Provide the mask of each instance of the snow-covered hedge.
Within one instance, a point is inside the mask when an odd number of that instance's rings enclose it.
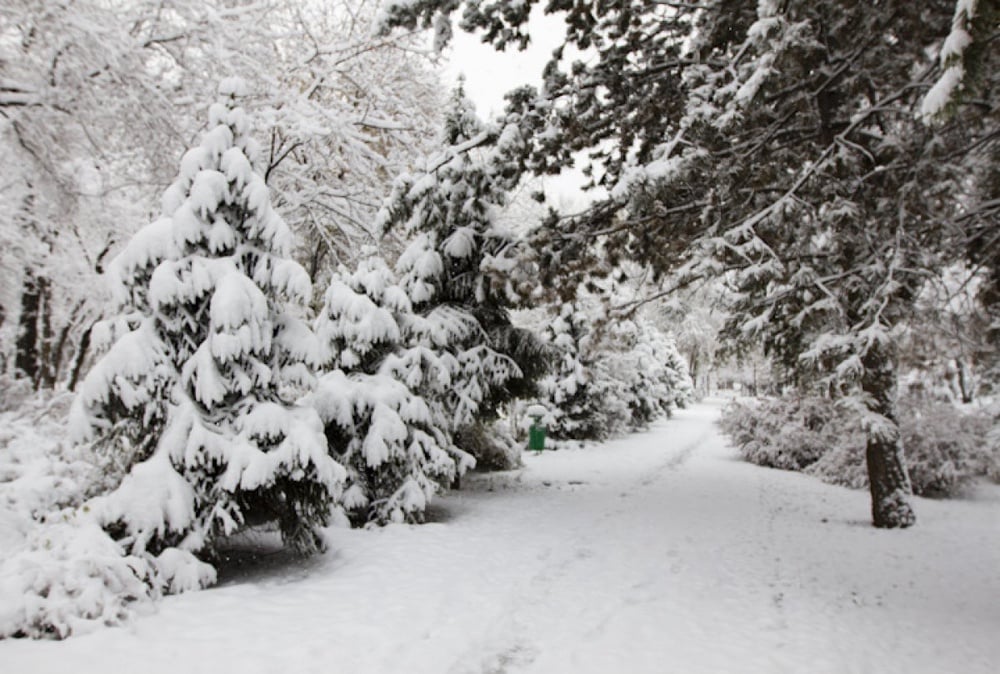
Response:
[[[0,413],[0,505],[0,553],[12,545],[11,536],[24,537],[29,524],[58,509],[80,504],[102,477],[94,464],[94,458],[87,448],[75,446],[65,438],[65,417],[73,395],[61,393],[29,398],[17,409]]]
[[[475,469],[482,471],[500,471],[514,469],[521,465],[521,453],[524,443],[518,440],[511,431],[508,421],[505,419],[492,422],[483,421],[460,427],[456,433],[454,441],[456,445],[475,459]]]
[[[787,470],[802,470],[818,461],[831,449],[837,446],[865,446],[859,429],[850,428],[844,412],[829,400],[814,398],[801,398],[793,400],[781,400],[765,399],[734,403],[727,408],[721,420],[722,428],[730,437],[746,460],[759,465]],[[845,435],[844,440],[838,440],[835,428]]]
[[[911,480],[915,493],[928,496],[947,497],[959,492],[974,477],[988,474],[990,465],[997,465],[997,449],[988,447],[987,438],[992,423],[989,417],[979,412],[966,413],[948,403],[907,401],[902,406],[901,432]]]
[[[856,488],[866,488],[868,483],[865,462],[865,434],[850,408],[822,398],[805,398],[735,402],[726,409],[720,425],[746,460],[763,466],[803,471],[831,483]],[[958,495],[967,484],[978,476],[1000,477],[1000,442],[990,442],[992,422],[989,414],[957,408],[952,404],[907,397],[900,401],[900,430],[914,493],[931,497],[948,497]]]
[[[128,616],[136,604],[143,604],[166,593],[176,593],[200,588],[215,582],[215,570],[189,552],[175,548],[167,548],[159,554],[124,554],[121,545],[111,537],[85,507],[55,513],[33,526],[19,548],[0,562],[0,637],[64,637],[119,623]]]

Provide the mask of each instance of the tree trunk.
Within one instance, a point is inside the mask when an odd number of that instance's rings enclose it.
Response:
[[[16,377],[29,379],[33,382],[38,382],[39,364],[39,322],[42,300],[42,290],[40,282],[33,269],[29,268],[26,272],[22,285],[14,367]]]
[[[8,363],[6,354],[0,349],[0,376],[7,371],[7,363]],[[4,306],[0,304],[0,326],[1,328],[6,319],[6,310]]]
[[[916,520],[910,501],[912,490],[906,467],[896,411],[896,370],[893,355],[885,345],[872,345],[862,359],[864,370],[861,385],[868,398],[867,402],[870,412],[877,416],[875,422],[869,424],[866,451],[866,457],[872,502],[873,525],[880,528],[905,528],[913,525]]]
[[[964,358],[958,357],[956,362],[958,373],[958,383],[961,397],[963,404],[969,404],[973,402],[975,387],[974,380]]]
[[[80,314],[85,304],[85,300],[79,300],[69,314],[65,323],[60,330],[58,336],[53,341],[54,346],[51,351],[51,363],[50,367],[52,374],[52,385],[59,381],[63,363],[70,334],[78,323]]]
[[[688,356],[689,375],[697,388],[699,382],[700,350],[698,346],[694,346],[691,350]]]
[[[51,318],[52,313],[51,281],[45,276],[38,276],[39,291],[38,328],[38,371],[35,381],[35,389],[50,389],[54,387],[56,377],[55,366],[54,337]]]
[[[93,328],[96,323],[95,321],[85,330],[80,338],[68,384],[68,390],[74,391],[80,379],[84,363],[89,349]]]

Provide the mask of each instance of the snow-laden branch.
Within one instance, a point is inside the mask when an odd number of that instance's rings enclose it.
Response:
[[[927,122],[942,115],[950,105],[954,104],[962,90],[966,76],[965,51],[974,42],[971,33],[973,19],[976,15],[978,0],[957,0],[951,31],[943,44],[939,57],[943,72],[924,98],[921,107],[921,118]]]

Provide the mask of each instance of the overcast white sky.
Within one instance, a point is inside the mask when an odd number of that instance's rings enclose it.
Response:
[[[452,45],[446,54],[448,58],[445,70],[449,85],[455,83],[460,74],[465,74],[467,95],[476,103],[480,117],[489,118],[503,110],[503,96],[507,91],[524,84],[540,85],[542,69],[565,32],[561,19],[544,15],[537,4],[530,20],[532,41],[527,50],[522,52],[510,47],[506,52],[496,52],[492,46],[483,44],[478,35],[470,35],[456,27]]]

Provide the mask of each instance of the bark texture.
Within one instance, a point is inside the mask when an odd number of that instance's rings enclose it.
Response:
[[[36,382],[39,374],[39,325],[43,302],[42,297],[42,285],[39,278],[30,267],[26,272],[22,285],[20,303],[20,309],[14,366],[15,370],[15,376]]]
[[[865,369],[861,387],[868,396],[868,406],[877,421],[869,425],[866,456],[872,502],[873,525],[880,528],[904,528],[914,525],[917,519],[910,503],[912,489],[905,462],[896,409],[896,372],[894,359],[890,350],[885,345],[872,345],[862,360]]]

